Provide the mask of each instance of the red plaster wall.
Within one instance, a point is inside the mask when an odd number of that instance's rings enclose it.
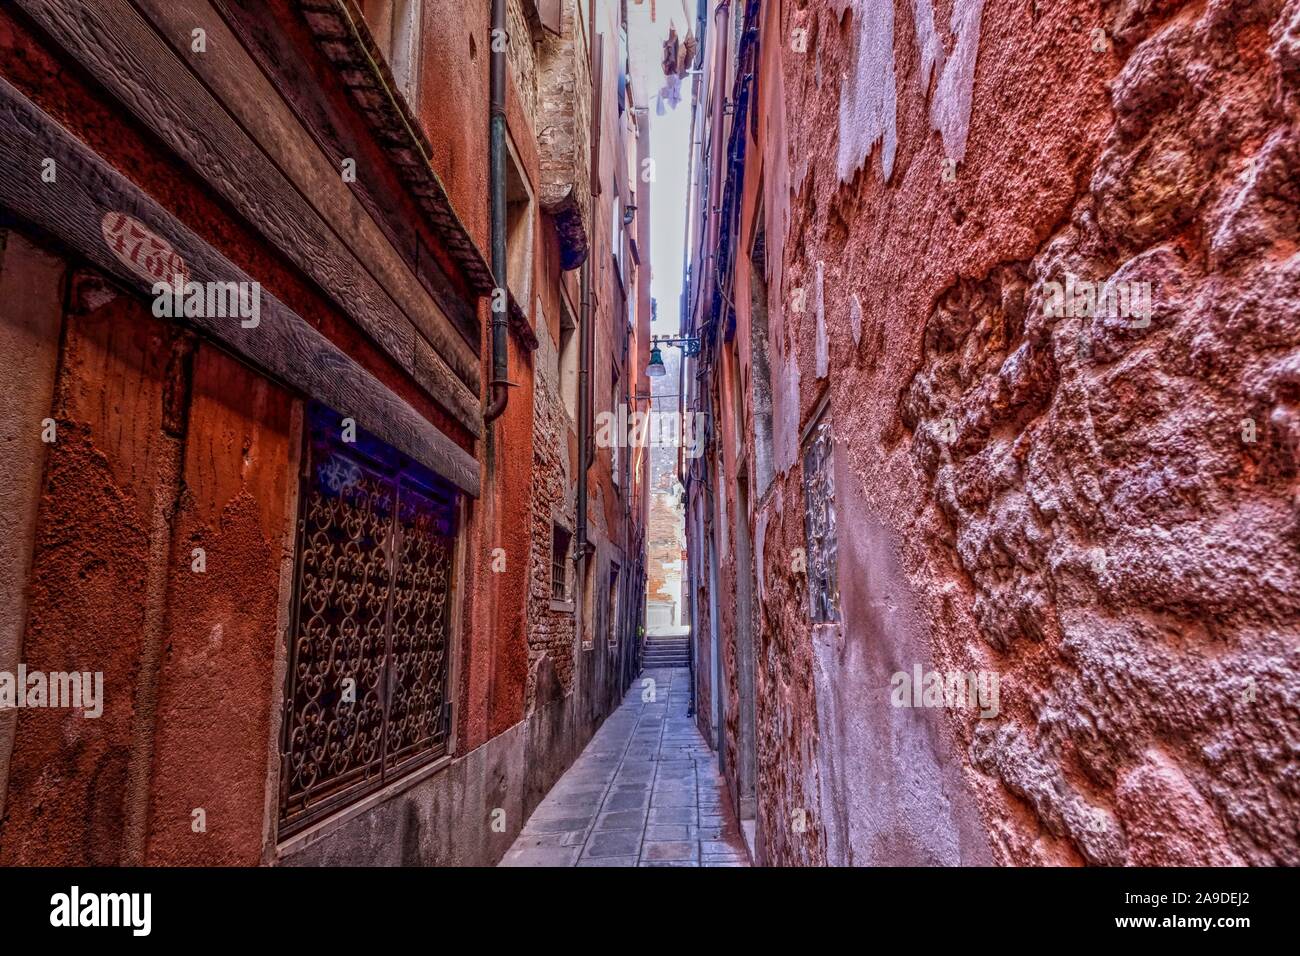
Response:
[[[1296,863],[1299,802],[1281,769],[1298,686],[1295,527],[1297,325],[1295,321],[1297,5],[1280,0],[1036,5],[990,0],[983,5],[966,153],[947,176],[947,147],[930,122],[936,88],[920,76],[921,52],[909,5],[893,5],[898,148],[888,179],[880,144],[846,183],[838,176],[842,118],[858,63],[855,33],[870,4],[764,2],[759,134],[746,167],[747,211],[763,170],[777,430],[778,485],[757,516],[765,525],[760,721],[760,826],[770,862],[1224,863]],[[840,630],[809,627],[805,577],[790,570],[790,554],[805,544],[798,434],[825,393],[834,425],[842,600],[852,613]],[[1080,358],[1078,321],[1045,322],[1043,284],[1066,273],[1153,282],[1156,314],[1145,331],[1099,320],[1090,333],[1093,355]],[[970,711],[892,709],[860,698],[915,662],[925,667],[993,670],[1001,676],[1001,717],[984,721]],[[823,262],[829,374],[819,378],[814,275]],[[951,2],[934,4],[944,55],[952,57]],[[909,799],[887,784],[890,778],[920,780]],[[785,41],[797,27],[809,30],[806,54]],[[1259,428],[1256,442],[1242,442],[1242,418]],[[944,420],[955,422],[956,441],[938,439]],[[807,829],[791,828],[791,812],[807,810]],[[1106,31],[1105,48],[1092,49],[1093,28]]]
[[[62,709],[27,709],[19,711],[4,821],[0,821],[0,861],[7,865],[115,865],[124,861],[128,790],[128,759],[132,746],[138,672],[144,638],[150,546],[158,547],[157,498],[174,493],[176,441],[163,433],[163,400],[168,361],[178,339],[175,328],[153,319],[143,305],[126,298],[115,298],[90,312],[67,317],[53,415],[58,423],[58,439],[48,451],[29,591],[28,621],[21,654],[29,670],[104,672],[104,711],[96,720]]]
[[[5,863],[117,864],[142,857],[148,863],[256,864],[263,850],[275,654],[283,633],[279,624],[281,564],[290,527],[296,439],[288,395],[208,345],[198,345],[174,326],[151,318],[145,305],[109,291],[106,303],[80,291],[73,298],[94,307],[67,316],[54,411],[59,436],[48,452],[22,658],[30,670],[103,670],[105,706],[100,719],[55,709],[19,711],[0,854]],[[162,652],[156,695],[141,687],[150,636],[156,634]],[[152,742],[154,759],[138,785],[129,780],[130,755],[146,753]],[[127,824],[131,806],[143,808],[144,830],[133,832]],[[206,549],[206,573],[190,569],[195,546]],[[82,272],[74,290],[109,289]],[[205,809],[207,832],[194,832],[191,813]],[[149,591],[153,567],[164,590]],[[155,632],[145,611],[157,611]]]
[[[294,517],[298,440],[293,398],[217,352],[148,317],[145,305],[122,296],[70,320],[59,405],[69,424],[47,469],[47,480],[69,489],[42,504],[26,660],[33,669],[59,657],[94,657],[104,662],[110,706],[103,719],[77,728],[86,745],[62,747],[50,713],[24,714],[19,723],[0,859],[26,860],[40,848],[44,862],[252,863],[264,849],[274,700],[273,665],[282,627],[284,536]],[[324,296],[102,93],[65,65],[20,19],[0,11],[0,72],[26,94],[484,463],[483,498],[467,503],[457,752],[465,753],[522,720],[528,672],[528,528],[532,509],[533,358],[513,335],[509,356],[510,404],[488,439],[477,443],[371,344]],[[434,165],[470,235],[487,249],[487,69],[487,0],[450,4],[424,4],[423,91],[417,111],[435,148]],[[128,795],[145,828],[127,834],[126,786],[145,606],[166,611],[160,635],[161,678],[135,725],[136,738],[156,732],[154,754]],[[564,282],[554,230],[540,212],[535,228],[534,301],[520,303],[533,322],[545,321],[558,339],[559,287]],[[597,382],[608,381],[610,343],[623,313],[612,310],[608,249],[596,265]],[[290,41],[305,48],[324,97],[352,108],[286,0],[269,0]],[[525,102],[513,78],[507,104],[511,139],[535,188],[539,157]],[[625,521],[609,484],[608,453],[593,471],[591,506],[618,545],[624,545]],[[178,498],[172,529],[157,520],[154,496],[160,481]],[[187,570],[191,547],[206,547],[209,572],[200,578]],[[161,559],[174,564],[152,597],[141,591]],[[611,106],[606,111],[606,179],[612,179],[614,129]],[[486,302],[480,304],[485,383],[491,376]],[[58,589],[76,573],[90,581],[70,600]],[[375,175],[391,176],[379,153],[362,158]],[[200,806],[207,812],[207,833],[194,833],[191,813]],[[490,570],[496,547],[507,550],[506,571]],[[171,455],[167,467],[157,463],[160,447]]]
[[[473,437],[422,390],[311,283],[299,271],[226,208],[206,184],[179,164],[151,133],[135,124],[108,95],[81,81],[41,40],[7,11],[0,9],[0,74],[193,230],[338,346],[466,450],[474,450]],[[325,95],[334,95],[351,110],[346,94],[324,87]],[[387,161],[376,158],[377,167]]]
[[[261,855],[268,783],[268,747],[277,692],[274,682],[277,645],[283,641],[281,574],[295,525],[298,442],[292,398],[209,345],[200,345],[195,358],[182,478],[186,492],[174,522],[174,550],[168,600],[169,619],[159,695],[148,862],[154,864],[256,865]],[[193,548],[205,549],[206,572],[192,572]],[[205,810],[207,832],[194,832],[193,809]]]

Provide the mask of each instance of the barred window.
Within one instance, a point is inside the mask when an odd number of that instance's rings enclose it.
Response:
[[[568,566],[568,555],[571,536],[570,532],[559,524],[553,524],[551,580],[552,599],[559,601],[568,601],[569,593],[567,572]]]
[[[815,623],[832,623],[840,621],[837,575],[837,545],[832,427],[829,420],[823,420],[812,429],[803,454],[803,476],[805,500],[805,526],[807,546],[807,573],[811,620]]]
[[[619,582],[620,568],[617,563],[611,563],[609,575],[609,599],[608,604],[609,610],[608,633],[607,641],[609,646],[615,646],[618,640],[619,614]]]
[[[345,429],[341,415],[315,404],[309,410],[298,525],[293,617],[285,691],[280,783],[280,834],[286,835],[447,753],[452,708],[448,696],[458,493],[437,475],[358,429]]]

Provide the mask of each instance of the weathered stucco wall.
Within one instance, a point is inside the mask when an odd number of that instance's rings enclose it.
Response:
[[[129,820],[145,791],[130,779],[132,752],[139,753],[140,734],[135,727],[137,679],[148,644],[160,637],[161,609],[151,618],[147,611],[149,594],[166,576],[149,574],[151,554],[165,558],[169,542],[165,517],[176,495],[177,438],[164,429],[164,389],[176,330],[150,317],[141,304],[110,296],[110,301],[69,318],[51,415],[57,421],[57,437],[48,450],[36,531],[22,659],[31,671],[103,671],[103,714],[94,720],[70,709],[27,709],[19,711],[0,846],[0,862],[117,865],[131,856]],[[111,395],[102,387],[106,378],[116,384]]]
[[[4,451],[0,458],[0,599],[7,610],[0,622],[0,672],[15,674],[22,659],[23,630],[26,622],[27,584],[31,566],[46,449],[42,424],[51,411],[58,357],[66,264],[63,259],[35,246],[17,232],[0,229],[0,353],[7,357],[7,373],[0,382],[0,440]],[[16,710],[0,710],[0,818],[3,818],[10,756],[17,715]]]
[[[576,530],[576,469],[569,456],[572,423],[559,392],[558,350],[547,322],[541,322],[538,329],[539,349],[535,355],[533,481],[530,539],[529,649],[530,667],[526,704],[527,712],[573,691],[575,658],[577,651],[576,610],[578,588],[575,580],[572,539]],[[554,598],[552,561],[554,528],[557,524],[570,535],[570,544],[564,557],[565,597],[558,601]]]
[[[1296,745],[1300,607],[1296,487],[1300,413],[1300,289],[1296,261],[1300,112],[1300,4],[1281,0],[1027,4],[1013,1],[786,3],[764,3],[759,138],[747,167],[744,224],[764,195],[777,483],[752,523],[763,593],[759,677],[760,821],[770,862],[1300,863],[1300,793],[1290,770]],[[799,433],[825,395],[834,427],[842,633],[809,627],[806,576],[791,569],[791,553],[805,545]],[[999,716],[983,719],[972,708],[894,708],[888,678],[914,666],[994,672],[1001,679]],[[1057,282],[1133,293],[1113,306],[1048,315]],[[1150,321],[1122,305],[1150,294]],[[743,329],[749,305],[736,297]]]
[[[54,401],[28,424],[38,427],[47,414],[58,426],[43,475],[21,658],[30,671],[103,671],[103,716],[89,718],[75,708],[18,711],[0,857],[10,863],[258,863],[265,835],[270,745],[281,574],[295,471],[290,447],[290,397],[233,360],[149,315],[144,305],[114,290],[93,272],[74,273]],[[37,301],[62,310],[62,289],[46,289]],[[203,551],[197,571],[193,548]]]
[[[278,813],[279,768],[276,711],[281,699],[296,541],[301,405],[286,392],[205,343],[193,354],[181,479],[184,489],[171,520],[171,571],[166,593],[167,626],[161,651],[156,709],[156,745],[150,779],[148,863],[163,865],[257,865]],[[195,549],[202,549],[203,571],[194,571]],[[203,827],[196,832],[194,811],[202,809]]]
[[[13,475],[12,591],[18,606],[25,586],[31,613],[0,637],[0,667],[103,669],[107,696],[103,718],[88,720],[51,710],[6,713],[0,728],[0,772],[7,787],[0,862],[256,864],[276,860],[278,712],[290,598],[300,425],[297,399],[175,325],[151,318],[148,303],[85,271],[64,282],[65,262],[23,262],[16,281],[43,288],[28,304],[42,315],[4,313],[4,333],[13,340],[26,404],[5,417],[5,437],[28,448],[26,473]],[[417,863],[444,857],[491,863],[509,843],[524,817],[620,698],[625,684],[615,666],[629,654],[600,645],[573,668],[573,619],[557,641],[569,644],[572,696],[526,709],[531,675],[529,607],[534,466],[534,356],[513,336],[507,378],[514,384],[509,407],[482,442],[461,428],[270,242],[224,208],[211,189],[30,26],[24,17],[0,11],[0,72],[19,89],[483,463],[484,496],[465,505],[456,761],[411,783],[425,794],[469,792],[455,808],[439,802],[419,809],[452,844],[430,837],[397,843]],[[422,76],[421,119],[436,146],[433,164],[478,246],[487,246],[488,4],[426,1]],[[301,50],[319,98],[337,109],[365,176],[401,190],[399,180],[289,0],[271,0],[279,40]],[[558,339],[562,274],[558,239],[536,209],[533,301],[520,304],[551,341]],[[536,74],[529,49],[510,79],[506,108],[512,145],[536,194],[540,159],[533,126]],[[609,493],[607,456],[591,501],[599,514],[597,582],[625,547],[626,516]],[[561,490],[571,494],[573,441],[566,423],[548,417],[541,435],[548,483],[559,471]],[[446,254],[407,196],[392,217],[441,262]],[[339,836],[348,863],[387,858],[389,833],[373,828],[360,843]],[[599,287],[604,346],[620,313],[609,288]],[[58,420],[59,440],[47,449],[40,441],[40,419],[48,413]],[[506,829],[478,839],[494,807],[507,807]],[[384,819],[407,806],[397,799],[352,819]],[[189,569],[195,546],[206,551],[207,570],[199,576]],[[205,811],[207,832],[193,829],[196,809]],[[613,147],[606,146],[605,179],[612,179]],[[481,775],[490,801],[475,804]],[[498,547],[506,550],[504,568],[493,567]],[[1,268],[24,257],[7,250]],[[530,45],[526,27],[511,42]],[[30,574],[19,559],[32,551]],[[548,363],[543,385],[557,377]]]

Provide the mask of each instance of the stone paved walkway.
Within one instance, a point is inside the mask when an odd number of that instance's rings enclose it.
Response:
[[[748,856],[730,802],[717,771],[716,757],[687,713],[689,698],[689,670],[677,668],[645,671],[579,757],[539,805],[500,864],[508,866],[749,866]],[[642,702],[644,679],[654,680],[655,702]]]

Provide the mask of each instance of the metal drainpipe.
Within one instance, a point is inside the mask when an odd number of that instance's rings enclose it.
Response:
[[[491,399],[484,413],[485,422],[491,422],[502,414],[508,402],[507,320],[509,304],[507,279],[506,230],[506,127],[505,98],[507,57],[504,43],[496,40],[506,36],[506,0],[492,0],[491,16],[492,20],[490,74],[490,143],[491,267],[497,285],[492,295],[492,358]]]
[[[574,559],[578,566],[579,586],[574,593],[581,592],[585,582],[585,562],[587,554],[588,488],[589,447],[591,443],[591,435],[589,410],[590,402],[590,367],[589,352],[592,335],[591,282],[591,254],[581,266],[580,283],[580,300],[578,411],[578,462],[576,517],[576,543]]]
[[[586,571],[591,552],[595,550],[588,540],[588,471],[594,459],[591,408],[591,373],[594,350],[594,339],[592,299],[592,261],[596,245],[595,230],[599,169],[599,154],[591,157],[591,178],[587,199],[589,238],[589,251],[581,267],[580,290],[578,431],[578,479],[577,483],[575,564],[577,617],[580,641],[583,629],[590,624],[585,618],[586,600]],[[589,3],[587,33],[589,44],[595,44],[596,32],[595,3]],[[599,96],[601,78],[593,75],[591,79],[592,97]]]

